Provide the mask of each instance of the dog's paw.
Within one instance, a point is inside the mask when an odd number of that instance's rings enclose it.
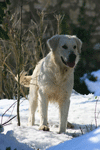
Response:
[[[67,122],[67,128],[69,128],[73,129],[74,128],[74,124],[73,126],[70,122]]]
[[[39,130],[48,131],[50,131],[49,127],[45,125],[43,125],[39,127]]]

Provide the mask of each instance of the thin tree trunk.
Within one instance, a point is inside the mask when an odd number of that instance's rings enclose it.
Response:
[[[18,64],[17,68],[18,72],[18,82],[17,86],[18,84],[18,88],[17,91],[18,89],[18,93],[17,106],[17,114],[18,126],[20,126],[20,112],[19,114],[20,110],[19,108],[20,106],[20,79],[21,65],[21,57],[22,45],[21,47],[22,39],[22,1],[21,3],[21,13],[20,11],[21,17],[21,23],[20,27],[21,25],[20,32],[20,46],[19,51]]]
[[[1,53],[1,47],[0,49],[0,99],[1,99],[3,95],[2,94],[2,67],[1,56],[2,56]]]
[[[20,104],[20,74],[18,69],[18,77],[17,90],[18,95],[17,96],[17,114],[18,126],[20,126],[20,115],[19,111],[21,110],[19,110]]]

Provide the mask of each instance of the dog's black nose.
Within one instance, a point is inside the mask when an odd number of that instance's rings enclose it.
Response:
[[[69,62],[71,62],[75,61],[76,57],[77,56],[73,53],[72,52],[69,56]]]

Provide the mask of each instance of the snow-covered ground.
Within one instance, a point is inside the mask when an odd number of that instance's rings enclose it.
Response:
[[[90,92],[94,93],[95,96],[100,96],[100,70],[96,71],[94,71],[89,75],[91,75],[97,80],[95,82],[88,79],[88,74],[84,74],[84,76],[80,79],[84,81],[87,87]]]
[[[50,129],[50,132],[42,131],[38,131],[39,125],[39,112],[37,108],[36,115],[36,119],[35,126],[31,127],[27,126],[28,115],[29,111],[28,110],[29,104],[28,100],[27,100],[23,98],[21,100],[20,110],[21,122],[21,127],[17,126],[17,118],[16,118],[12,120],[10,125],[4,126],[4,131],[0,133],[0,150],[5,150],[7,146],[8,147],[11,147],[11,150],[17,149],[18,150],[38,150],[36,149],[43,150],[47,149],[50,150],[67,150],[65,149],[72,150],[100,150],[100,127],[99,129],[100,123],[100,96],[96,97],[92,94],[86,95],[77,94],[74,90],[71,96],[71,101],[68,120],[70,122],[74,125],[74,129],[66,129],[66,133],[58,134],[59,116],[58,104],[49,104],[48,113],[48,121]],[[0,101],[0,124],[2,120],[2,124],[3,123],[10,119],[9,118],[9,117],[12,113],[12,116],[16,115],[16,105],[13,107],[8,111],[6,113],[2,119],[2,114],[16,101],[14,100],[3,99],[1,100]],[[95,130],[93,130],[97,127],[95,126],[99,127]],[[99,87],[98,90],[100,90]],[[98,81],[99,83],[99,78]]]
[[[30,148],[42,150],[46,150],[45,149],[71,139],[82,135],[93,130],[94,128],[95,130],[96,123],[98,127],[100,124],[100,114],[99,116],[100,110],[100,98],[99,96],[96,100],[94,95],[93,94],[85,95],[81,95],[74,92],[71,97],[71,103],[69,113],[68,121],[72,123],[74,125],[74,129],[66,129],[66,134],[58,134],[59,117],[58,106],[55,104],[50,104],[49,107],[48,111],[49,111],[48,117],[48,121],[51,131],[51,132],[38,131],[39,125],[39,113],[37,109],[36,116],[36,125],[31,127],[27,127],[28,113],[28,107],[29,103],[28,100],[20,100],[24,102],[22,102],[20,107],[21,125],[19,128],[17,125],[17,119],[12,120],[12,124],[4,127],[4,131],[0,135],[0,148],[1,150],[5,150],[5,148],[11,146],[12,150],[16,148],[20,150],[22,149],[18,147],[22,147],[23,150],[30,150]],[[14,100],[7,100],[3,99],[5,100],[0,100],[0,117],[10,105],[14,103]],[[14,109],[12,108],[4,115],[2,123],[8,120],[11,113],[16,116],[16,106]],[[21,144],[19,143],[25,143],[25,145]],[[16,139],[17,140],[19,141],[17,143]],[[71,143],[70,146],[72,146]],[[28,148],[26,146],[27,144]],[[13,109],[13,114],[12,112]]]
[[[56,146],[48,148],[47,150],[100,150],[100,128],[97,129],[89,133],[77,138],[72,139],[74,140],[67,141]]]

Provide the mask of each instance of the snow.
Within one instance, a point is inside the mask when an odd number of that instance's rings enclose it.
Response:
[[[27,145],[23,143],[19,143],[13,135],[13,131],[8,131],[6,135],[4,134],[0,134],[0,150],[6,150],[6,148],[11,147],[12,150],[16,149],[17,147],[17,150],[34,150]]]
[[[81,79],[82,81],[83,79],[87,87],[90,92],[94,93],[95,96],[100,96],[100,70],[96,71],[95,71],[90,74],[92,75],[98,80],[94,82],[95,81],[91,81],[87,78],[87,74],[84,74],[83,78],[82,76]]]
[[[47,149],[48,150],[67,150],[65,149],[72,150],[100,150],[100,128],[97,129],[89,133],[77,138],[75,138],[69,141],[67,141],[58,145]]]
[[[38,130],[39,126],[39,112],[37,109],[36,114],[36,119],[35,126],[29,127],[27,126],[28,114],[28,110],[29,104],[28,100],[22,99],[21,100],[20,110],[21,122],[21,127],[17,126],[17,118],[14,119],[10,125],[4,126],[4,130],[5,131],[0,134],[0,146],[1,150],[5,150],[5,148],[11,146],[12,149],[17,148],[17,149],[21,149],[20,147],[25,150],[27,149],[29,150],[33,148],[34,149],[44,150],[52,146],[54,146],[67,140],[67,144],[65,141],[65,146],[66,144],[70,145],[69,150],[73,147],[70,143],[72,138],[74,137],[76,140],[76,145],[78,141],[78,138],[76,138],[75,137],[81,136],[81,137],[79,137],[80,140],[87,140],[85,139],[87,138],[82,139],[82,137],[86,137],[84,136],[81,135],[91,131],[95,129],[95,127],[97,121],[97,123],[98,127],[100,124],[99,112],[100,102],[99,103],[100,96],[96,99],[94,95],[92,94],[86,95],[82,95],[75,92],[73,92],[71,96],[71,103],[69,113],[68,121],[72,123],[74,125],[74,129],[66,129],[66,134],[62,133],[63,134],[58,134],[59,117],[58,106],[57,104],[49,104],[49,109],[48,120],[51,132],[47,132],[41,131]],[[7,100],[3,99],[5,100],[0,100],[0,116],[16,101],[14,100]],[[8,118],[11,114],[16,115],[16,106],[13,107],[15,108],[11,108],[3,117],[3,123],[8,120]],[[90,143],[94,144],[92,143],[97,140],[98,142],[99,131],[97,129],[98,133],[93,136],[92,135],[90,139]],[[96,115],[97,117],[95,118],[95,111],[96,109]],[[97,104],[96,106],[96,102],[97,100]],[[96,119],[96,122],[95,123],[95,119]],[[86,134],[87,137],[88,134]]]
[[[48,121],[50,129],[50,132],[42,131],[39,130],[39,110],[37,109],[36,113],[36,117],[35,126],[27,126],[29,109],[29,103],[27,99],[23,98],[21,98],[20,110],[21,122],[21,126],[17,126],[17,118],[16,118],[12,120],[10,125],[5,125],[4,127],[4,131],[0,133],[0,150],[5,150],[7,146],[8,147],[11,147],[11,150],[17,149],[18,150],[31,150],[31,149],[35,150],[39,149],[40,150],[67,150],[65,149],[72,150],[100,150],[100,127],[99,129],[100,123],[100,96],[95,96],[94,94],[82,95],[74,91],[73,90],[71,97],[71,102],[69,112],[68,121],[72,123],[75,127],[72,129],[66,129],[66,133],[58,134],[59,118],[59,114],[58,105],[56,104],[49,104],[48,113]],[[12,107],[5,113],[3,117],[2,118],[2,114],[16,101],[14,100],[13,100],[4,99],[0,100],[0,124],[2,121],[2,124],[7,121],[12,117],[16,115],[16,104]],[[93,73],[97,78],[97,74],[99,76],[100,72],[93,72]],[[99,93],[99,88],[94,91]],[[99,81],[100,77],[96,82]],[[96,126],[98,127],[96,130]]]

